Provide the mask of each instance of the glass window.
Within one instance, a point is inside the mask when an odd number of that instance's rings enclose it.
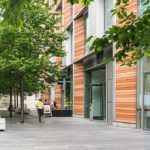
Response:
[[[148,6],[150,6],[150,4],[148,5],[142,5],[148,0],[140,0],[139,5],[139,15],[142,15],[145,10],[146,10]]]
[[[64,106],[66,110],[72,110],[72,98],[73,100],[72,95],[72,77],[70,77],[66,79],[65,86],[66,89],[65,90],[66,93],[65,94]]]
[[[69,42],[70,56],[70,60],[72,63],[73,59],[73,28],[72,27],[68,30],[69,34]]]
[[[148,0],[141,0],[141,3],[143,3],[147,1]]]
[[[66,66],[70,65],[72,63],[73,59],[73,30],[72,25],[66,32],[66,33],[68,37],[68,39],[64,44],[66,50],[66,54],[65,61],[64,62]]]
[[[113,19],[111,11],[113,8],[113,0],[105,0],[104,9],[104,15],[105,19],[104,17],[105,21],[104,23],[105,25],[105,31],[113,25]]]
[[[145,56],[142,60],[142,66],[143,72],[149,72],[150,70],[150,57],[149,56]]]
[[[87,11],[84,16],[85,20],[85,51],[88,52],[89,52],[89,43],[86,43],[86,39],[90,37],[90,33],[89,24],[89,15]]]
[[[144,115],[144,129],[150,129],[150,74],[146,74],[145,76],[144,74],[144,109],[143,107],[144,113],[143,112]]]

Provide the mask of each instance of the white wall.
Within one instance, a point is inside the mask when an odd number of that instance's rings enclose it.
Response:
[[[50,88],[50,105],[53,105],[55,100],[55,90],[53,86]]]
[[[26,96],[26,98],[24,102],[25,105],[26,103],[27,107],[28,108],[31,110],[36,110],[36,109],[35,105],[37,101],[35,95],[31,95],[33,96]]]

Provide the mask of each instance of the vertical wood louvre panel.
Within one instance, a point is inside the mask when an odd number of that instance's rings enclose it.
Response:
[[[120,66],[119,62],[116,67],[116,121],[118,122],[135,123],[136,123],[136,66],[131,67],[125,66]]]
[[[80,13],[83,8],[83,5],[81,4],[76,4],[75,7],[75,16]]]
[[[74,40],[75,44],[75,49],[74,54],[75,60],[77,60],[83,57],[84,56],[85,46],[85,24],[84,17],[81,17],[76,20],[75,21],[75,42]]]
[[[68,2],[66,1],[68,0],[64,0],[64,13],[63,11],[64,15],[63,13],[64,17],[64,29],[66,29],[70,24],[72,20],[72,5]]]
[[[84,68],[82,64],[75,64],[74,67],[74,113],[77,115],[83,115],[84,111]]]
[[[55,88],[55,98],[57,103],[58,109],[59,110],[61,110],[62,104],[62,95],[61,97],[62,93],[61,95],[62,89],[62,85],[57,85],[56,83]]]
[[[116,121],[119,122],[132,123],[136,123],[136,66],[131,67],[125,66],[119,66],[122,64],[118,63],[117,62],[116,69]],[[137,11],[137,1],[135,0],[130,0],[130,5],[129,3],[128,9],[129,11],[133,11],[136,15]],[[119,18],[117,21],[118,24],[119,20]]]

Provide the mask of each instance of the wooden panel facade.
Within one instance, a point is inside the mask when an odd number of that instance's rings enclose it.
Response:
[[[70,24],[71,23],[73,14],[72,15],[73,10],[72,5],[68,2],[66,1],[68,0],[64,0],[64,7],[63,12],[64,18],[63,16],[64,20],[64,29],[66,29]]]
[[[130,67],[124,66],[120,66],[120,64],[117,64],[116,69],[116,121],[118,122],[135,123],[136,123],[136,66]]]
[[[48,89],[45,89],[45,90],[41,92],[41,98],[44,103],[46,101],[44,100],[49,100],[49,93]]]
[[[77,115],[83,115],[84,113],[84,68],[82,62],[81,64],[77,63],[79,64],[74,64],[74,114]]]
[[[75,16],[79,14],[83,8],[84,8],[82,4],[77,4],[74,6],[75,12]]]
[[[119,62],[118,64],[117,62],[116,69],[116,120],[117,122],[132,123],[136,123],[136,75],[137,69],[136,71],[136,66],[131,67],[125,66],[120,66]],[[129,11],[133,11],[136,15],[137,11],[137,1],[135,0],[130,0]],[[118,19],[117,23],[119,21]]]
[[[61,95],[62,91],[62,85],[60,85],[56,84],[55,87],[55,99],[57,103],[58,108],[56,109],[61,110],[62,106],[62,93]]]
[[[75,32],[73,33],[75,33],[74,37],[75,35],[75,39],[74,41],[75,45],[73,46],[75,46],[74,55],[74,59],[75,61],[83,57],[85,53],[85,22],[84,17],[81,17],[75,20]]]

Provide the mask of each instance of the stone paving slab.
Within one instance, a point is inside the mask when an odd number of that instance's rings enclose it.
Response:
[[[137,129],[130,129],[111,126],[107,125],[103,122],[99,121],[94,121],[92,122],[86,119],[78,118],[42,118],[43,122],[39,124],[37,117],[26,117],[25,123],[23,124],[18,123],[18,119],[7,119],[7,130],[4,132],[0,132],[0,150],[150,150],[150,131],[146,131]]]

